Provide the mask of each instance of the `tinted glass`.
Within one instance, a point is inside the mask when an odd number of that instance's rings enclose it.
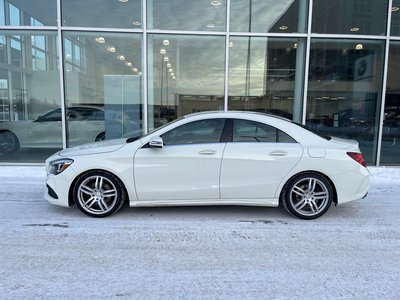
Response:
[[[380,163],[389,165],[400,163],[400,96],[400,85],[398,73],[400,68],[400,42],[391,42],[390,47],[388,68],[387,85],[384,116],[382,140],[381,155]]]
[[[305,62],[305,50],[306,44],[304,39],[282,38],[235,37],[230,39],[230,49],[229,53],[230,57],[229,74],[229,101],[228,105],[230,110],[248,110],[268,113],[281,116],[301,123],[301,116],[303,96],[303,82]]]
[[[42,162],[49,156],[62,147],[61,109],[55,110],[60,104],[59,72],[57,66],[57,39],[55,33],[45,32],[30,32],[20,32],[16,35],[8,32],[0,32],[0,158],[1,162]]]
[[[224,104],[224,90],[225,38],[218,36],[186,36],[168,35],[149,35],[149,54],[148,94],[149,106],[149,129],[158,127],[181,116],[200,111],[223,110]]]
[[[306,32],[308,8],[308,1],[298,0],[282,0],[278,1],[274,0],[253,0],[249,1],[237,0],[232,0],[231,3],[230,30],[238,32],[266,32],[281,33]]]
[[[169,1],[161,0],[148,1],[148,28],[153,29],[185,30],[202,31],[225,31],[226,9],[226,1],[222,0],[198,0],[194,1],[180,0]]]
[[[400,0],[393,0],[391,10],[391,35],[400,36]]]
[[[313,39],[311,45],[307,109],[306,120],[308,126],[324,134],[354,139],[358,141],[366,159],[369,163],[374,162],[375,158],[378,130],[380,106],[383,63],[384,59],[384,43],[380,41],[340,40],[333,39],[327,40]]]
[[[206,120],[202,120],[189,123],[178,127],[162,135],[164,145],[192,144],[207,143],[218,143],[220,140],[224,124],[224,119],[210,119]]]
[[[261,123],[252,121],[242,120],[234,120],[233,131],[233,142],[258,142],[277,143],[279,142],[292,143],[296,141],[290,137],[290,136],[274,127]]]
[[[384,35],[386,32],[388,0],[313,0],[312,32],[318,33],[339,34],[350,34],[373,35]]]
[[[62,0],[62,22],[63,26],[92,27],[115,28],[128,28],[137,29],[142,27],[141,6],[142,0],[116,0],[112,1],[108,0]]]
[[[32,1],[16,0],[12,0],[8,1],[0,0],[0,26],[8,26],[6,25],[15,26],[57,26],[57,10],[56,6],[57,4],[57,0],[36,0]]]
[[[105,139],[139,136],[143,135],[142,120],[142,74],[141,35],[135,34],[88,33],[80,32],[66,32],[64,36],[64,65],[66,86],[65,90],[67,102],[68,132],[68,145],[72,146]]]

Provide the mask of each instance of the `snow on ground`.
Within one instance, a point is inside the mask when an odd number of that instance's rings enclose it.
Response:
[[[282,208],[232,207],[126,208],[112,217],[104,219],[87,218],[74,207],[70,209],[50,205],[43,199],[45,174],[43,166],[0,166],[0,299],[76,299],[80,298],[103,299],[352,299],[400,299],[400,168],[371,168],[372,185],[367,198],[337,207],[332,207],[326,215],[314,221],[304,221],[291,217]]]

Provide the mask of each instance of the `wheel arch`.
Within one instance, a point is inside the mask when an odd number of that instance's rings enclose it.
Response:
[[[96,142],[101,141],[105,139],[105,131],[101,131],[103,132],[98,133],[95,137],[94,141]]]
[[[71,183],[69,187],[68,196],[68,204],[70,207],[74,205],[75,204],[73,198],[73,191],[76,183],[79,179],[82,176],[90,172],[104,172],[109,174],[117,178],[120,182],[121,183],[124,190],[125,196],[126,194],[126,199],[124,199],[124,204],[128,202],[129,202],[129,194],[126,187],[125,182],[118,176],[114,173],[108,170],[104,169],[96,168],[98,169],[92,169],[86,170],[77,175]]]
[[[286,192],[286,187],[291,180],[295,177],[306,173],[315,173],[320,175],[324,177],[331,185],[333,192],[333,202],[336,206],[338,204],[338,200],[336,187],[334,183],[329,176],[328,176],[322,172],[314,170],[306,170],[302,171],[292,175],[291,177],[287,179],[284,185],[283,185],[279,195],[279,202],[280,206],[282,204],[282,200],[284,196],[285,190]]]

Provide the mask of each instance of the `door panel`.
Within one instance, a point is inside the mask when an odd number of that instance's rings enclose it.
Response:
[[[226,143],[207,143],[205,144],[190,144],[165,146],[161,149],[157,148],[141,148],[137,152],[134,159],[134,176],[138,199],[141,201],[150,200],[186,200],[215,199],[219,199],[219,175],[223,151]]]
[[[249,198],[253,199],[260,198],[274,198],[278,186],[282,179],[297,163],[300,159],[303,151],[299,143],[259,143],[261,142],[249,143],[228,143],[224,152],[221,170],[221,199],[234,199]]]

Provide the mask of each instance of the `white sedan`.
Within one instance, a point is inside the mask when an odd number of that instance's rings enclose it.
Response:
[[[239,112],[212,112],[189,115],[174,121],[143,137],[113,140],[89,144],[60,151],[46,160],[47,176],[45,198],[53,204],[69,207],[75,203],[84,214],[94,217],[104,217],[115,214],[127,200],[130,206],[225,205],[251,205],[276,207],[282,204],[289,213],[303,219],[314,219],[324,214],[332,204],[342,204],[362,198],[367,194],[370,183],[370,175],[356,141],[317,135],[299,125],[282,118],[257,113]]]
[[[5,154],[11,154],[16,152],[21,148],[59,148],[62,144],[62,125],[61,121],[62,117],[62,113],[61,108],[56,108],[32,120],[13,121],[4,123],[0,123],[0,153]],[[69,141],[71,145],[77,145],[91,142],[105,140],[104,110],[102,108],[89,106],[74,106],[67,108],[67,117],[69,121]],[[82,128],[85,128],[86,134],[82,135]]]

